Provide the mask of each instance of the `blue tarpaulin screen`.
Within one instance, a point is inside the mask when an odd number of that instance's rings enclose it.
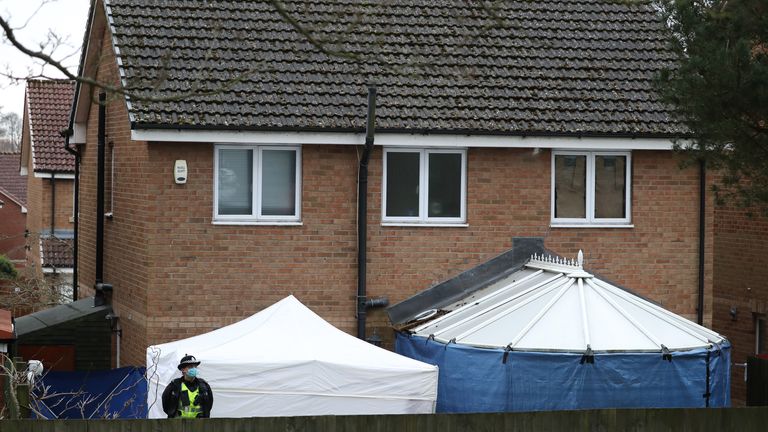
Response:
[[[500,349],[486,349],[457,344],[446,344],[422,337],[397,333],[394,350],[398,353],[439,367],[437,412],[494,412],[617,408],[645,408],[702,407],[730,407],[730,345],[726,343],[708,350],[704,348],[681,352],[673,352],[671,361],[664,359],[661,353],[595,353],[593,363],[582,362],[582,354],[576,353],[511,351],[506,353]],[[707,389],[710,394],[707,402]]]
[[[147,387],[143,368],[126,367],[104,371],[72,372],[48,372],[35,383],[34,395],[37,402],[36,409],[38,418],[56,419],[147,418]]]

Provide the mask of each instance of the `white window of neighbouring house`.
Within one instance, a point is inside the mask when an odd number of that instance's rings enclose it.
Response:
[[[391,148],[384,150],[384,168],[382,194],[382,221],[386,223],[463,224],[466,219],[466,150],[408,149]]]
[[[300,198],[301,192],[300,179],[301,153],[299,147],[274,146],[230,146],[220,145],[215,147],[214,206],[214,220],[224,222],[248,222],[259,223],[298,222],[300,218]]]
[[[552,162],[552,225],[628,225],[631,221],[631,152],[563,151],[553,151]]]

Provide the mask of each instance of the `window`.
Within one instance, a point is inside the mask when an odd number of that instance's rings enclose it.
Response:
[[[272,146],[217,146],[215,150],[214,209],[214,220],[219,221],[250,222],[298,222],[300,218],[300,149],[296,147]]]
[[[382,208],[384,222],[407,223],[429,223],[434,224],[445,223],[449,224],[464,223],[466,210],[466,150],[384,149],[384,164]]]
[[[630,214],[631,154],[627,152],[586,152],[554,151],[552,159],[552,224],[629,224],[631,219]]]
[[[764,338],[765,334],[765,319],[762,317],[756,317],[755,322],[755,355],[765,354],[766,352],[765,342]]]

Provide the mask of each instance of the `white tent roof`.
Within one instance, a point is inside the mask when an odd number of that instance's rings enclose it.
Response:
[[[147,351],[148,401],[150,418],[164,418],[161,400],[162,391],[172,379],[180,376],[177,366],[181,357],[188,353],[200,360],[200,376],[210,384],[214,393],[213,417],[291,416],[304,415],[379,414],[434,413],[437,390],[437,367],[420,362],[374,346],[337,329],[307,308],[294,297],[290,296],[239,322],[205,334],[182,340],[149,347]]]
[[[450,312],[425,322],[413,330],[417,334],[447,343],[452,342],[483,347],[511,348],[517,350],[583,352],[589,347],[594,351],[614,351],[627,352],[687,350],[723,342],[724,337],[624,290],[596,278],[582,269],[581,251],[578,260],[564,260],[560,258],[534,256],[524,268],[484,291],[449,308]]]

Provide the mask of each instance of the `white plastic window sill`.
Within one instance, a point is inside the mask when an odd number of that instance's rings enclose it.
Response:
[[[214,225],[232,225],[243,226],[247,225],[256,226],[302,226],[304,222],[298,221],[252,221],[230,220],[213,220],[212,223]]]
[[[466,223],[434,223],[424,222],[420,223],[406,222],[382,222],[380,226],[389,227],[418,227],[431,228],[435,227],[458,228],[465,228],[470,225]]]
[[[634,228],[634,224],[585,224],[563,223],[558,223],[552,222],[550,225],[551,228],[603,228],[603,229],[607,228],[626,229],[630,229]]]

